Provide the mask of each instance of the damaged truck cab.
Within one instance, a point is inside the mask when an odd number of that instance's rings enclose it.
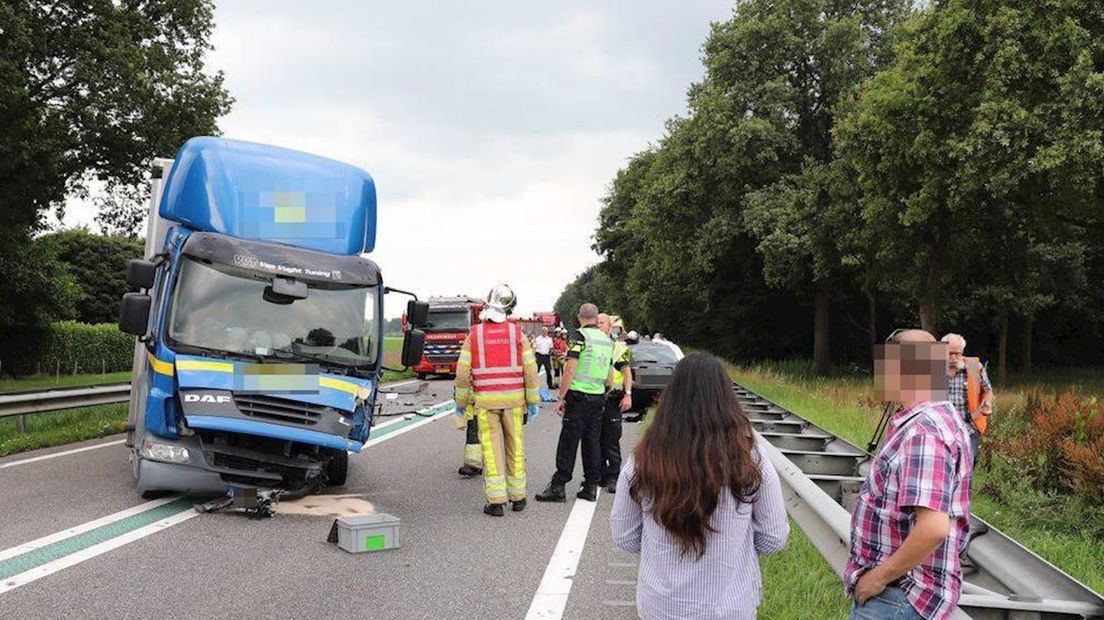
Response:
[[[383,359],[383,279],[378,265],[363,256],[375,247],[376,193],[372,176],[357,167],[293,150],[202,136],[188,141],[173,160],[155,161],[152,197],[146,236],[146,260],[130,262],[127,282],[138,291],[125,294],[120,311],[120,328],[137,336],[128,429],[134,475],[139,490],[221,495],[230,484],[289,489],[345,483],[349,452],[360,452],[370,436]],[[424,334],[414,329],[404,339],[403,363],[420,360]],[[425,303],[412,301],[407,312],[424,324]]]

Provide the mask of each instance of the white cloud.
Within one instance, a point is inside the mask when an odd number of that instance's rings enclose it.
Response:
[[[597,258],[589,248],[604,188],[627,158],[661,136],[664,120],[684,109],[684,89],[702,74],[698,53],[711,21],[729,16],[732,1],[699,0],[676,3],[644,2],[521,4],[483,0],[461,3],[316,3],[235,0],[218,4],[210,67],[223,70],[236,106],[219,124],[227,137],[276,144],[347,161],[367,169],[377,181],[380,217],[375,253],[387,283],[422,294],[483,294],[497,281],[507,281],[517,290],[520,312],[549,309],[566,283]],[[71,205],[66,224],[91,223],[92,215],[86,203]]]

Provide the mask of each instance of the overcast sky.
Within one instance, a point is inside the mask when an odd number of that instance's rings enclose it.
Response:
[[[210,67],[224,71],[227,87],[237,103],[219,124],[226,137],[275,144],[331,157],[361,166],[373,175],[378,190],[379,222],[374,260],[381,266],[386,284],[423,294],[483,294],[500,280],[514,286],[522,314],[550,308],[566,283],[599,258],[589,249],[601,199],[610,180],[627,158],[662,136],[664,120],[685,110],[685,88],[701,78],[700,50],[710,23],[730,16],[733,0],[523,3],[509,2],[326,2],[219,1]],[[65,224],[92,223],[88,208],[71,209]],[[388,307],[393,316],[400,303]]]

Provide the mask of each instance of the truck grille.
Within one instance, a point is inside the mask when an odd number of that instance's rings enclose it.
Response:
[[[235,403],[242,414],[252,417],[266,419],[286,424],[308,426],[317,424],[322,415],[331,410],[331,407],[287,399],[254,394],[234,394]]]
[[[458,360],[462,344],[454,342],[440,343],[430,342],[426,342],[424,349],[425,358],[432,363],[452,363]]]

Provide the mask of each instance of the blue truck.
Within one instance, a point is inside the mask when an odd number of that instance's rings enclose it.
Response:
[[[427,305],[405,291],[385,288],[379,266],[362,255],[373,251],[376,232],[376,194],[373,178],[360,168],[330,159],[278,147],[210,137],[196,137],[185,143],[173,160],[155,160],[144,259],[129,262],[127,280],[132,290],[124,295],[120,308],[120,329],[137,336],[127,437],[137,487],[145,496],[166,491],[222,495],[230,485],[292,490],[344,484],[349,454],[361,451],[370,435],[383,362],[383,299],[389,291],[412,296],[406,310],[415,328],[426,324]],[[425,334],[414,328],[405,334],[401,362],[407,366],[420,362]]]

